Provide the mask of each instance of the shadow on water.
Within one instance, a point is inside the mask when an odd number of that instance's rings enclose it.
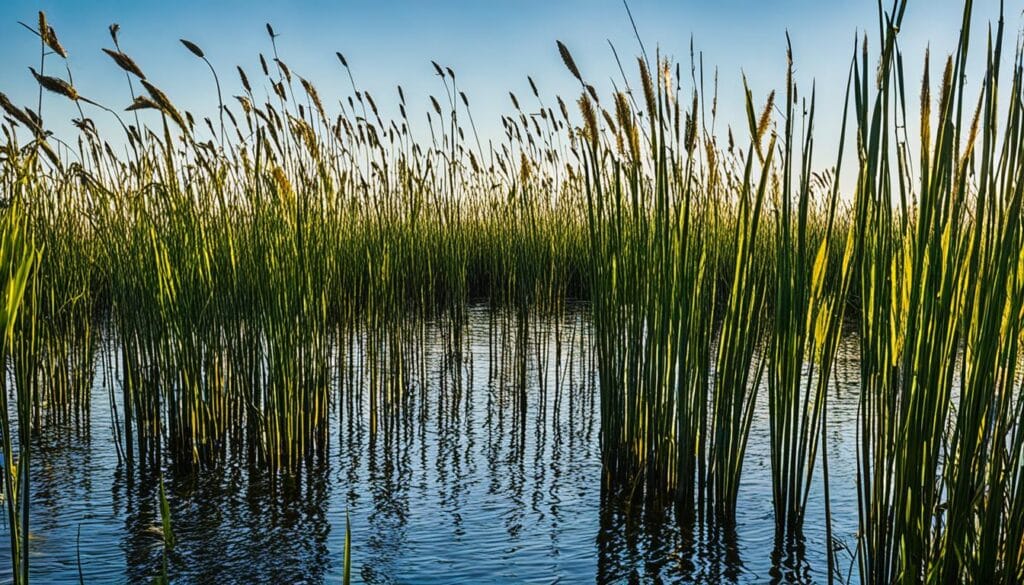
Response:
[[[243,449],[216,468],[186,473],[139,464],[133,467],[117,463],[108,384],[120,380],[115,358],[99,364],[88,425],[48,425],[36,438],[32,484],[31,577],[38,582],[77,582],[80,564],[84,582],[148,582],[161,571],[163,559],[158,479],[163,472],[177,544],[167,558],[171,581],[195,583],[341,582],[345,516],[351,516],[354,581],[369,583],[597,582],[602,583],[690,582],[721,583],[823,581],[824,537],[811,526],[804,542],[774,543],[765,420],[754,420],[736,525],[724,528],[692,520],[687,510],[646,503],[626,490],[614,491],[602,480],[597,377],[585,309],[572,307],[558,317],[533,318],[525,329],[518,316],[473,307],[459,329],[440,322],[413,322],[394,332],[340,332],[331,355],[331,416],[323,455],[309,458],[292,477],[251,468]],[[849,469],[856,398],[840,370],[830,424],[830,453],[836,453],[836,470]],[[836,534],[850,542],[856,526],[854,486],[839,470],[832,482]],[[0,580],[9,580],[9,550],[0,550]],[[840,369],[857,365],[840,352]],[[813,492],[810,507],[820,506]]]

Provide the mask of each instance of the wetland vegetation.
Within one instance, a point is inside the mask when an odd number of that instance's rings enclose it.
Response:
[[[718,122],[718,76],[696,51],[683,64],[646,54],[616,63],[618,92],[600,95],[563,42],[551,43],[580,90],[573,96],[512,95],[502,138],[482,140],[455,70],[434,62],[440,90],[414,124],[412,97],[397,89],[398,118],[387,120],[338,52],[351,94],[325,96],[279,53],[271,24],[257,70],[217,71],[196,43],[180,41],[216,83],[217,115],[199,120],[160,89],[160,74],[135,61],[112,24],[105,59],[124,72],[125,104],[104,104],[78,92],[67,50],[42,11],[27,28],[40,46],[38,103],[19,106],[2,93],[0,262],[3,387],[1,413],[7,580],[76,580],[541,581],[732,581],[905,583],[1024,582],[1024,407],[1018,363],[1024,313],[1024,52],[1004,29],[1003,15],[977,15],[967,0],[958,42],[952,55],[903,55],[898,38],[907,2],[897,0],[880,11],[876,34],[860,34],[850,60],[839,136],[822,147],[815,141],[816,95],[813,79],[799,79],[791,50],[779,90],[760,97],[746,89],[744,128]],[[79,113],[74,137],[48,132],[47,102],[71,100]],[[968,55],[984,55],[984,76],[971,91],[965,80]],[[978,18],[995,18],[983,40],[967,34]]]

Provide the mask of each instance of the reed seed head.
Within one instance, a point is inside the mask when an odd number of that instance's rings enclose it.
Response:
[[[182,44],[192,53],[197,57],[204,60],[205,56],[204,53],[200,47],[194,43],[188,40],[184,39],[179,39]]]
[[[80,97],[77,91],[67,82],[61,79],[49,76],[41,75],[33,68],[29,67],[30,71],[37,81],[44,89],[57,94],[62,95],[73,101],[77,101]]]
[[[563,62],[573,76],[582,83],[582,77],[578,68],[571,54],[566,46],[560,41],[556,41]]]
[[[110,56],[115,63],[123,70],[136,76],[141,79],[145,79],[146,77],[142,70],[132,58],[126,54],[122,52],[109,49],[103,48],[103,52]]]

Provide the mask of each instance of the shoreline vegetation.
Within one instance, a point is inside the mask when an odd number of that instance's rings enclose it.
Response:
[[[267,474],[293,474],[327,454],[327,416],[346,417],[355,393],[369,393],[370,434],[394,430],[385,419],[417,373],[416,349],[428,320],[440,324],[449,362],[464,360],[466,304],[483,301],[514,326],[520,412],[525,414],[528,341],[537,316],[562,314],[568,302],[586,302],[599,381],[602,475],[608,489],[631,491],[649,507],[677,506],[682,522],[723,527],[733,521],[757,393],[768,392],[772,494],[778,555],[797,555],[813,479],[821,478],[829,527],[828,391],[841,334],[854,329],[860,348],[857,478],[859,529],[854,556],[861,583],[1024,582],[1024,407],[1017,368],[1024,307],[1024,106],[1021,44],[1006,48],[1001,13],[983,40],[968,38],[974,7],[966,1],[957,51],[947,57],[924,56],[921,84],[911,84],[914,56],[903,57],[897,38],[907,3],[897,0],[879,16],[878,36],[861,36],[851,58],[839,138],[823,148],[814,142],[815,89],[795,79],[792,51],[782,89],[760,98],[746,89],[747,128],[717,131],[717,81],[693,53],[689,65],[639,57],[636,64],[620,62],[622,91],[599,96],[562,42],[555,45],[580,95],[550,98],[533,87],[528,108],[514,94],[503,141],[483,144],[454,71],[433,63],[444,92],[430,97],[429,140],[413,140],[402,88],[399,119],[382,120],[374,97],[360,89],[339,52],[353,92],[333,105],[278,55],[272,26],[260,71],[238,70],[230,90],[196,43],[181,41],[217,82],[218,115],[200,120],[180,109],[120,44],[115,24],[104,52],[125,74],[126,107],[100,104],[77,92],[65,49],[43,14],[31,29],[40,43],[38,104],[18,107],[1,93],[0,183],[4,197],[0,259],[5,288],[1,358],[10,365],[0,417],[5,465],[3,485],[15,582],[28,582],[30,438],[58,420],[87,426],[101,337],[109,336],[124,379],[109,389],[118,460],[129,466],[194,473],[238,459]],[[59,138],[46,131],[45,103],[55,98],[76,103],[78,136]],[[374,365],[370,379],[330,389],[361,334],[361,351]],[[974,95],[963,85],[969,50],[985,55],[984,83]],[[116,118],[126,152],[118,155],[92,120]],[[846,580],[829,544],[828,580]],[[913,116],[921,121],[914,152],[905,129]],[[840,193],[840,176],[855,176],[853,193]],[[174,546],[169,513],[163,518],[166,545]]]

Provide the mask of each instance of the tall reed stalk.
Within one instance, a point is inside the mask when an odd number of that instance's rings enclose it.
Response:
[[[28,383],[23,372],[16,372],[13,381],[15,416],[11,418],[9,410],[9,393],[11,381],[5,372],[0,378],[0,430],[2,445],[3,496],[8,520],[12,573],[17,584],[27,583],[29,575],[29,504],[30,452],[32,429],[33,386]],[[0,362],[5,363],[12,357],[18,365],[27,366],[33,361],[32,351],[35,347],[34,331],[35,327],[34,268],[38,259],[38,254],[29,236],[21,210],[20,193],[12,193],[0,221],[0,274],[3,278],[4,300],[0,314]]]

